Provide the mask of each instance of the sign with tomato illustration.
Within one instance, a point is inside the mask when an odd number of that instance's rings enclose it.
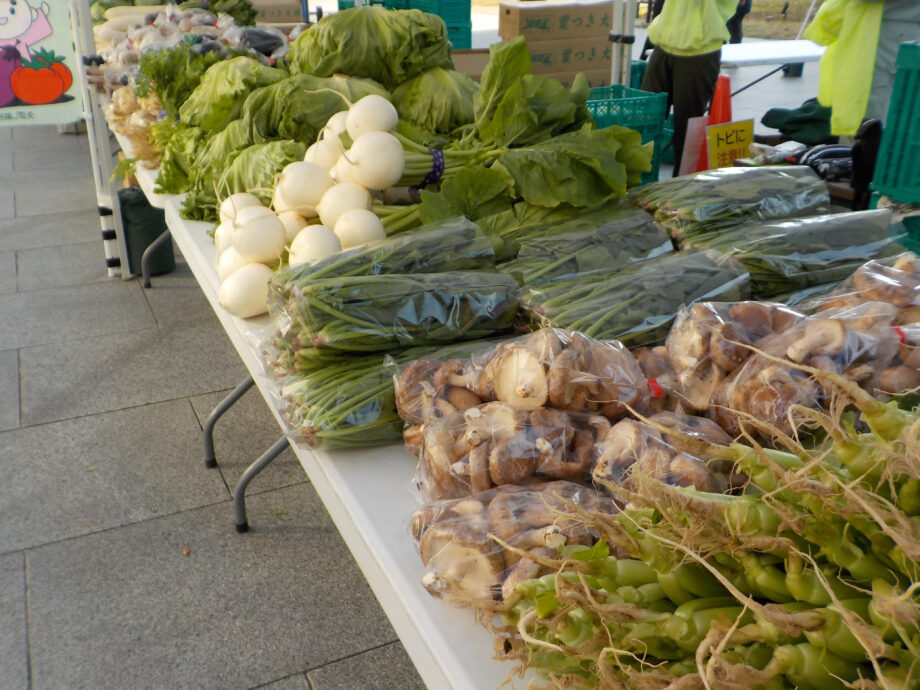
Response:
[[[68,0],[0,0],[0,125],[43,124],[59,124],[73,122],[81,118],[83,111],[80,91],[74,83],[73,69],[77,69],[77,58],[74,47],[74,34]]]

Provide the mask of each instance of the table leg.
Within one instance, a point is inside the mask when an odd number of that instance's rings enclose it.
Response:
[[[170,238],[170,232],[167,228],[163,233],[154,240],[145,250],[142,256],[141,263],[141,267],[143,283],[143,287],[147,288],[151,288],[149,266],[150,257],[160,246]]]
[[[214,427],[219,417],[225,412],[250,388],[254,385],[254,380],[251,375],[245,379],[213,409],[206,420],[203,431],[203,435],[205,450],[205,467],[212,468],[217,466],[216,458],[214,449],[213,434]]]
[[[288,436],[283,436],[246,469],[234,488],[233,496],[236,531],[240,533],[246,532],[249,528],[246,515],[245,500],[245,491],[250,481],[288,447]]]

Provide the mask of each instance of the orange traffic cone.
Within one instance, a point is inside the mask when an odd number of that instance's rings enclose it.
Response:
[[[710,126],[732,122],[731,94],[730,77],[726,75],[719,75],[710,106],[708,123]],[[708,140],[704,138],[704,141],[696,171],[709,170],[708,149]]]

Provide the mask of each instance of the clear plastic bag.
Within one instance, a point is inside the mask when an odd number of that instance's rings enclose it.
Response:
[[[554,571],[554,563],[560,561],[558,550],[563,546],[595,544],[598,535],[567,515],[569,504],[573,503],[587,510],[616,513],[615,503],[592,488],[558,480],[536,487],[503,486],[462,499],[429,503],[413,514],[411,526],[425,570],[421,581],[430,594],[456,605],[472,605],[479,609],[499,610],[513,603],[515,589],[520,582]]]
[[[634,357],[617,341],[596,341],[580,333],[545,327],[528,335],[508,340],[464,360],[418,360],[400,368],[396,384],[397,405],[401,415],[409,425],[426,423],[485,402],[500,401],[515,410],[528,411],[546,407],[579,414],[598,415],[611,419],[623,416],[629,407],[645,410],[650,396],[647,382]]]
[[[518,410],[502,402],[490,402],[452,413],[424,424],[418,432],[420,439],[416,448],[419,453],[417,487],[428,501],[466,496],[498,486],[535,484],[557,479],[584,481],[590,479],[595,457],[594,447],[611,426],[604,416],[579,414],[543,407],[528,411]]]
[[[881,302],[866,302],[852,307],[841,307],[827,310],[803,319],[765,344],[763,350],[768,355],[843,375],[871,393],[878,388],[880,374],[889,367],[898,351],[900,336],[894,326],[897,311],[892,305]],[[821,383],[795,367],[755,354],[747,359],[715,389],[710,410],[712,418],[731,434],[738,434],[742,427],[759,431],[761,436],[769,437],[769,426],[790,433],[794,425],[788,414],[796,406],[814,408],[822,404],[835,390],[823,388]]]
[[[573,227],[572,231],[560,233],[556,227],[550,235],[521,239],[517,258],[500,265],[500,269],[514,276],[522,286],[535,286],[574,276],[586,277],[596,273],[609,273],[638,261],[671,252],[673,247],[664,229],[647,214],[640,211],[620,219],[594,223],[597,227],[582,227],[585,223],[569,222]]]
[[[408,275],[380,275],[317,279],[293,287],[285,300],[272,294],[269,307],[272,317],[290,335],[293,348],[313,348],[352,352],[373,352],[402,347],[487,337],[510,327],[516,313],[518,302],[518,288],[513,279],[500,272],[454,272]]]
[[[638,188],[631,195],[632,199],[664,225],[673,239],[679,242],[698,233],[749,221],[767,222],[776,219],[827,214],[830,202],[829,193],[823,180],[808,166],[785,166],[735,167],[710,170],[651,183]]]
[[[702,491],[720,493],[740,485],[740,478],[733,475],[731,462],[713,461],[710,457],[693,455],[675,448],[668,434],[649,424],[631,419],[625,419],[616,423],[597,444],[597,457],[592,477],[596,484],[630,485],[633,473],[638,472],[644,477],[658,480],[673,485],[695,488]],[[671,412],[662,412],[651,417],[650,421],[715,444],[726,445],[733,441],[729,435],[710,419]]]
[[[616,339],[631,347],[658,342],[664,339],[672,322],[681,306],[703,300],[740,301],[748,298],[748,275],[735,260],[708,251],[682,251],[639,262],[628,268],[604,277],[592,276],[561,280],[526,291],[522,299],[522,311],[536,324],[581,331],[592,337],[602,339]]]
[[[762,225],[747,224],[699,234],[687,240],[685,246],[693,248],[710,249],[735,258],[750,273],[751,295],[753,299],[764,299],[818,285],[841,282],[866,261],[894,254],[902,250],[898,242],[905,234],[891,231],[892,213],[886,210],[870,210],[799,218]]]
[[[704,412],[709,409],[713,393],[723,380],[752,355],[751,345],[762,349],[774,338],[794,325],[805,316],[780,304],[747,301],[736,303],[702,302],[681,310],[666,340],[667,357],[674,375],[675,392],[685,409],[694,412]]]

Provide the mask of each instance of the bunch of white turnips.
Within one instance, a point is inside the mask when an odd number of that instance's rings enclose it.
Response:
[[[382,222],[370,209],[374,199],[373,193],[392,188],[402,176],[405,165],[405,155],[400,141],[390,133],[398,124],[398,112],[389,101],[379,95],[368,95],[330,119],[314,144],[307,150],[304,161],[289,163],[276,178],[271,205],[274,210],[265,207],[256,196],[246,193],[234,194],[223,201],[220,210],[221,222],[214,235],[218,258],[217,269],[221,282],[218,301],[230,313],[243,318],[259,315],[267,311],[268,293],[267,283],[287,246],[290,265],[319,260],[345,249],[385,238],[386,234]],[[346,131],[353,144],[346,150],[339,135]]]

